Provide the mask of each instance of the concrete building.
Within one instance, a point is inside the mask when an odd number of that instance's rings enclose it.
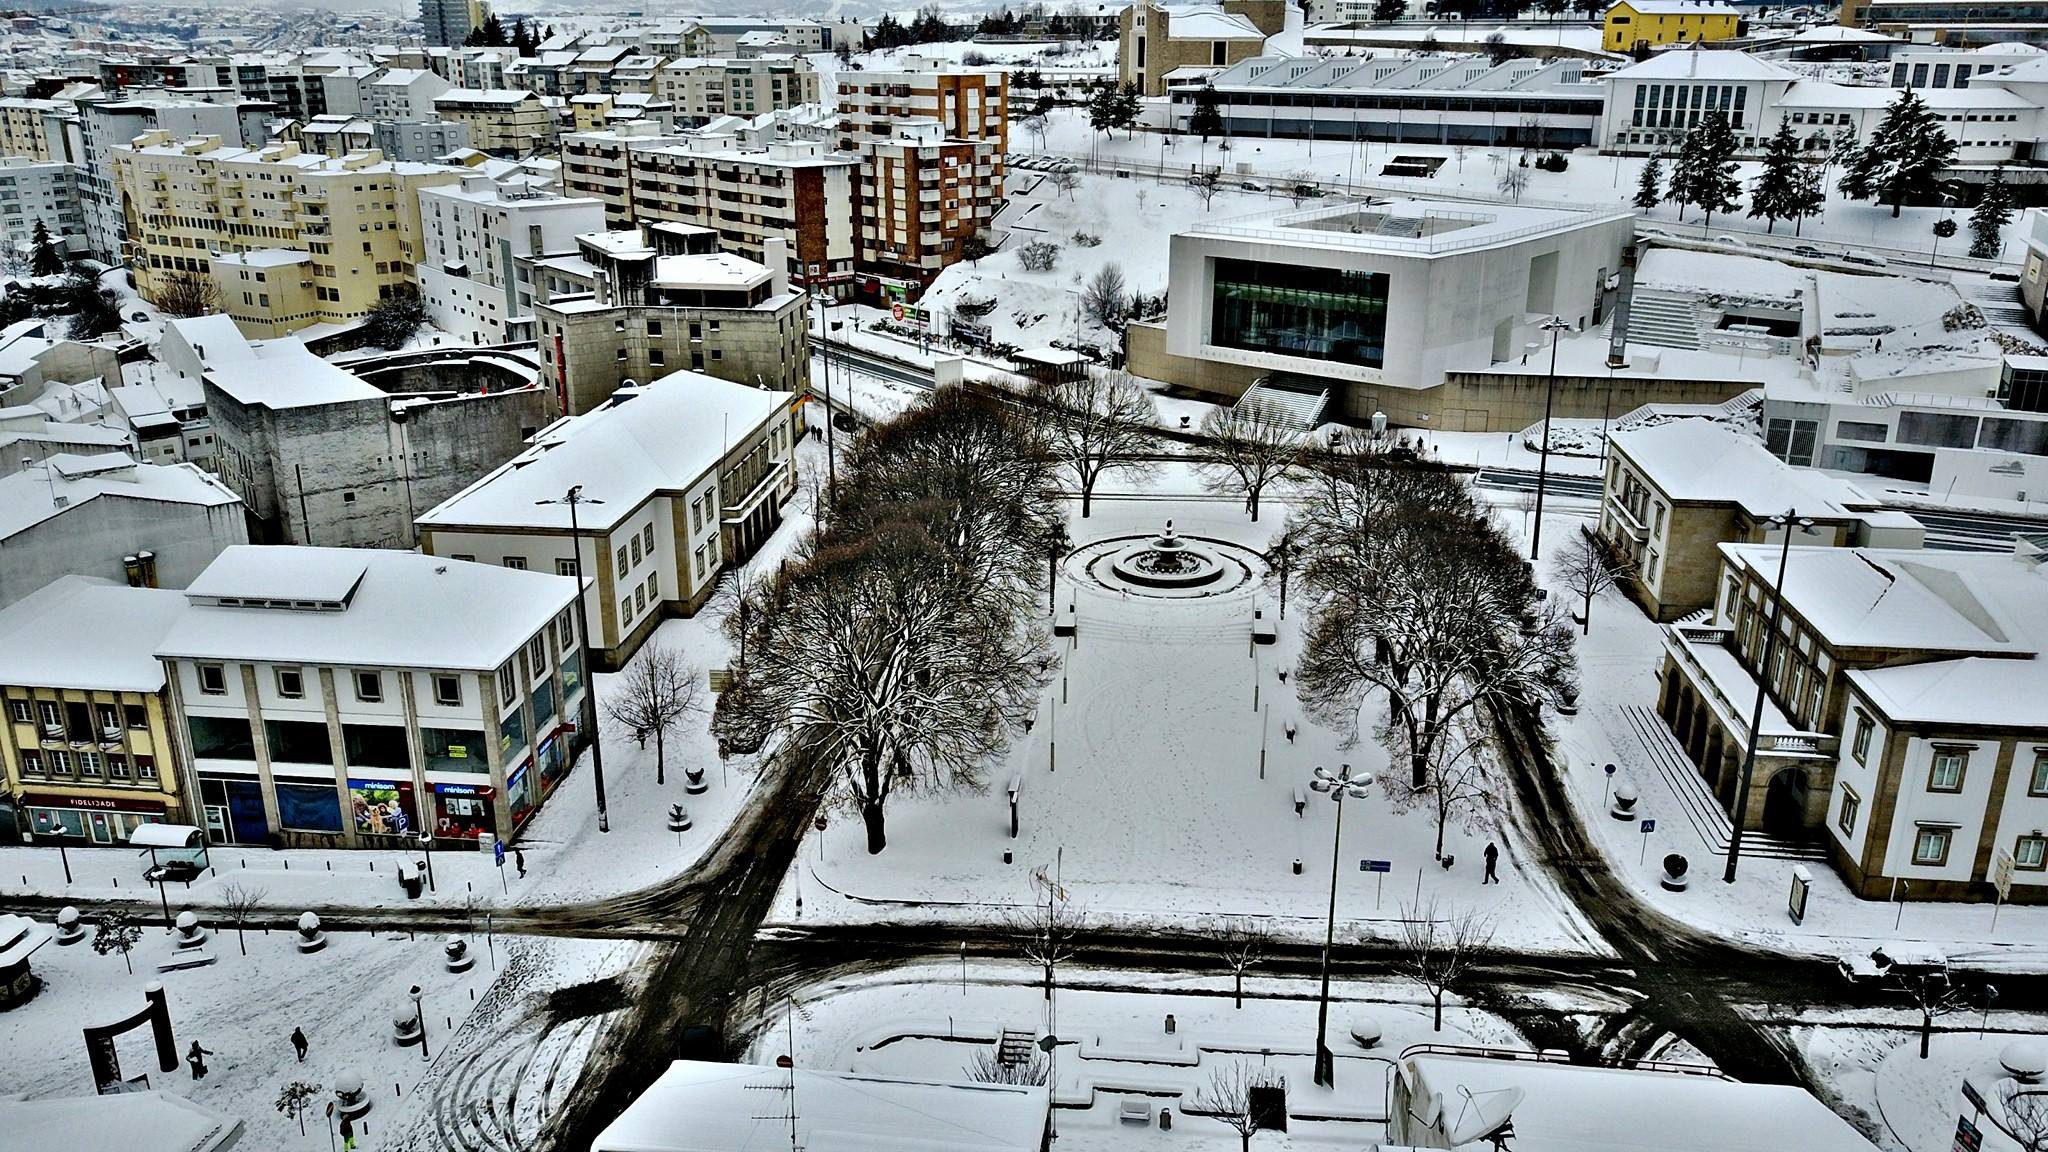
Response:
[[[152,554],[146,573],[133,578],[150,586],[183,587],[224,549],[249,540],[243,503],[227,486],[192,464],[140,465],[124,451],[104,451],[96,455],[59,454],[0,478],[0,593],[0,606],[11,604],[66,574],[128,581],[143,552]]]
[[[289,121],[282,124],[274,139],[298,143],[303,150],[335,158],[377,147],[376,123],[358,116],[338,114],[316,117],[302,121]]]
[[[573,610],[576,582],[559,576],[378,549],[244,547],[228,550],[186,592],[186,610],[157,646],[169,677],[175,731],[195,777],[211,842],[287,847],[412,848],[421,830],[474,847],[480,834],[510,841],[566,774],[588,677],[582,666]]]
[[[1291,209],[1189,227],[1171,237],[1168,319],[1162,324],[1131,324],[1126,338],[1132,372],[1234,400],[1258,386],[1297,397],[1291,406],[1310,427],[1324,419],[1364,420],[1378,410],[1403,426],[1519,431],[1532,394],[1540,414],[1545,383],[1540,376],[1519,381],[1504,407],[1470,408],[1444,388],[1448,372],[1514,360],[1539,336],[1535,325],[1554,314],[1579,329],[1600,325],[1633,226],[1627,213],[1409,201]]]
[[[770,238],[766,265],[718,250],[716,232],[691,225],[659,224],[640,229],[577,236],[574,255],[534,260],[535,313],[546,378],[563,413],[590,412],[627,381],[646,381],[683,368],[778,392],[805,395],[809,384],[808,296],[790,287],[780,238]]]
[[[1608,8],[1603,18],[1602,49],[1615,53],[1635,53],[1669,45],[1705,43],[1733,38],[1741,34],[1742,16],[1736,5],[1709,0],[1622,0]]]
[[[376,147],[392,160],[413,163],[433,163],[450,154],[471,147],[468,126],[445,121],[430,120],[405,122],[375,122]]]
[[[78,114],[76,105],[67,101],[12,96],[0,98],[0,154],[39,162],[58,161],[76,162],[79,158],[70,148],[70,135],[74,132]]]
[[[454,47],[464,44],[471,31],[482,26],[492,13],[487,0],[419,0],[419,13],[427,45],[441,47]]]
[[[677,124],[695,127],[726,114],[751,116],[817,102],[821,95],[819,75],[802,56],[743,59],[699,58],[674,58],[662,63],[655,77],[655,93],[669,103]]]
[[[202,383],[218,456],[215,468],[225,484],[243,496],[260,541],[362,547],[411,547],[413,516],[517,453],[525,439],[547,423],[554,411],[530,364],[505,356],[475,356],[434,368],[377,377],[382,388],[313,356],[293,337],[268,342],[208,344]]]
[[[489,154],[515,156],[554,149],[558,131],[553,113],[535,93],[522,89],[449,89],[434,98],[432,108],[436,119],[462,125],[468,130],[470,146]]]
[[[126,254],[143,297],[158,301],[169,279],[180,274],[213,278],[221,307],[252,335],[264,338],[316,325],[360,321],[377,303],[411,287],[419,246],[418,190],[460,180],[458,168],[390,161],[374,150],[331,159],[283,142],[256,149],[231,148],[212,136],[179,140],[155,131],[113,151],[129,222]]]
[[[898,127],[907,124],[937,123],[941,137],[950,140],[995,143],[995,152],[1008,152],[1007,69],[966,67],[908,55],[898,69],[843,72],[836,78],[840,147],[848,150],[864,144],[889,142],[899,137]]]
[[[853,292],[857,257],[855,178],[862,161],[815,142],[783,142],[755,148],[739,147],[730,135],[663,136],[648,126],[627,125],[610,132],[567,135],[563,142],[565,192],[604,200],[609,225],[616,228],[667,221],[698,225],[718,232],[720,248],[752,260],[764,260],[770,238],[784,241],[791,282],[844,299]]]
[[[1998,43],[2016,42],[2040,45],[2048,42],[2048,7],[2035,0],[1844,0],[1837,17],[1842,25],[1875,31],[1919,43],[1965,48]]]
[[[9,476],[59,455],[96,455],[129,448],[129,436],[118,428],[58,421],[36,406],[23,404],[0,408],[0,477]]]
[[[128,146],[136,137],[159,130],[175,140],[207,135],[248,148],[261,148],[268,140],[269,106],[260,102],[232,99],[220,104],[163,93],[142,93],[123,100],[91,100],[80,102],[80,183],[90,252],[102,261],[115,262],[125,258],[128,220],[125,198],[117,182],[116,149]]]
[[[1283,0],[1223,0],[1218,4],[1163,4],[1153,0],[1139,0],[1122,10],[1118,62],[1120,82],[1138,85],[1144,96],[1165,96],[1167,75],[1181,67],[1226,67],[1262,53],[1267,38],[1285,30],[1289,5]]]
[[[1667,624],[1659,711],[1724,810],[1732,809],[1759,675],[1768,688],[1744,825],[1792,837],[1823,830],[1831,858],[1853,891],[1867,899],[1987,899],[2002,856],[2012,857],[2014,903],[2048,899],[2048,844],[2040,830],[2048,825],[2048,729],[2033,703],[2047,687],[2048,589],[2039,542],[2023,539],[2013,554],[1793,547],[1779,585],[1780,544],[1722,545],[1721,589],[1710,622]],[[1776,602],[1780,633],[1765,675],[1764,636]]]
[[[1890,57],[1890,85],[1895,88],[1969,88],[1972,78],[1998,73],[2042,58],[2042,50],[2022,43],[2001,42],[1978,48],[1938,48],[1916,47],[1894,51]]]
[[[214,454],[214,439],[210,421],[206,416],[203,388],[198,378],[181,377],[155,361],[142,361],[123,366],[124,383],[107,388],[109,424],[125,424],[136,459],[144,463],[161,464],[188,462],[210,469]]]
[[[43,223],[62,254],[83,254],[89,245],[81,193],[82,174],[76,166],[61,161],[39,162],[16,156],[0,156],[0,241],[21,252],[30,252],[37,222]]]
[[[423,189],[419,194],[423,244],[418,273],[429,320],[439,329],[481,345],[533,339],[534,287],[526,279],[532,259],[575,253],[577,235],[603,231],[605,206],[595,198],[565,198],[505,189],[487,175],[467,175],[459,183]]]
[[[573,575],[582,563],[594,666],[601,671],[622,666],[664,619],[696,613],[725,568],[744,563],[780,524],[782,506],[794,492],[793,441],[802,434],[794,396],[678,370],[643,386],[621,390],[585,415],[565,418],[539,434],[524,453],[419,517],[421,549],[429,554]],[[579,484],[587,501],[577,519],[581,536],[571,539],[568,508],[552,501]]]
[[[387,70],[363,85],[363,115],[375,121],[409,122],[436,119],[434,101],[453,87],[448,80],[428,69],[399,69]]]
[[[891,139],[859,143],[862,159],[857,203],[860,239],[859,286],[866,296],[916,299],[945,267],[964,259],[966,240],[984,235],[1002,203],[1002,167],[997,143],[947,138],[937,122],[910,120],[896,123]]]
[[[1706,419],[1679,419],[1612,432],[1597,533],[1624,571],[1620,587],[1656,621],[1670,621],[1715,604],[1721,543],[1762,543],[1774,535],[1767,520],[1791,507],[1814,524],[1814,535],[1801,535],[1801,545],[1909,548],[1921,546],[1925,529],[1907,513],[1891,510],[1843,479],[1782,463],[1753,438]]]
[[[0,719],[0,777],[35,842],[106,845],[124,843],[136,827],[147,822],[197,823],[169,724],[167,681],[154,650],[184,608],[184,595],[176,590],[125,585],[81,576],[63,576],[0,610],[0,697],[6,712]]]

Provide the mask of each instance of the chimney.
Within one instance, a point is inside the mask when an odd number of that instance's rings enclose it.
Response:
[[[779,296],[790,290],[789,268],[790,264],[789,244],[783,236],[766,237],[763,242],[763,262],[771,272],[772,277],[771,286],[773,293]]]

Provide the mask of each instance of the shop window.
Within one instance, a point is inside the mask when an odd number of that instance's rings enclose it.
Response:
[[[252,730],[246,718],[191,716],[187,722],[195,758],[255,761]]]
[[[314,722],[265,720],[264,727],[271,762],[326,764],[333,762],[327,724]]]
[[[488,774],[489,766],[483,732],[463,729],[421,728],[420,735],[426,771],[434,771]]]
[[[342,732],[346,763],[352,767],[368,767],[404,770],[410,768],[410,758],[404,728],[396,725],[342,724]]]
[[[342,815],[337,791],[332,782],[302,784],[279,781],[275,784],[279,822],[282,827],[295,830],[338,833],[343,830]]]

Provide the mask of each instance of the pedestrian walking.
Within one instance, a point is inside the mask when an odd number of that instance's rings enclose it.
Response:
[[[339,1122],[339,1132],[342,1152],[353,1152],[356,1147],[356,1136],[352,1120],[346,1115],[341,1115]]]
[[[290,1037],[290,1041],[295,1050],[298,1062],[304,1062],[309,1048],[309,1041],[303,1032],[302,1028],[295,1027]]]
[[[514,858],[519,878],[525,878],[527,871],[522,849],[514,849]]]
[[[1482,880],[1482,884],[1492,883],[1497,884],[1499,880],[1497,873],[1497,864],[1499,853],[1497,846],[1490,841],[1485,848],[1483,853],[1484,865],[1484,874]]]
[[[194,1040],[187,1054],[187,1059],[192,1077],[196,1081],[203,1080],[208,1071],[204,1057],[214,1054],[209,1050],[203,1049],[198,1041]]]

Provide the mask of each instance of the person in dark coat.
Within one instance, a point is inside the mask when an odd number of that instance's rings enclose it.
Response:
[[[208,1070],[203,1057],[214,1054],[209,1050],[203,1049],[196,1039],[191,1045],[187,1055],[187,1059],[193,1079],[197,1081],[204,1078]]]
[[[295,1027],[290,1037],[290,1041],[295,1049],[298,1061],[303,1063],[309,1050],[309,1041],[301,1028]]]
[[[1497,865],[1499,850],[1495,844],[1490,841],[1483,851],[1484,867],[1484,873],[1481,884],[1491,883],[1498,884],[1499,880],[1497,873]]]

